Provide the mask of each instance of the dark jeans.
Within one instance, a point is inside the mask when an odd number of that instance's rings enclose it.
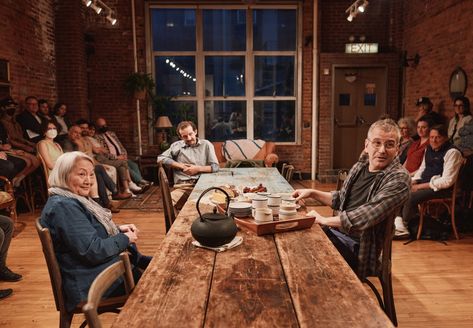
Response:
[[[12,179],[20,172],[26,167],[26,162],[23,160],[17,157],[7,155],[7,160],[0,159],[0,175],[2,175],[6,177],[10,180]]]
[[[449,197],[453,191],[450,189],[444,189],[436,191],[430,189],[425,189],[416,191],[411,193],[408,200],[405,204],[402,210],[402,214],[403,222],[407,225],[411,220],[415,218],[418,213],[418,205],[424,201],[431,199]]]
[[[97,181],[98,187],[98,192],[100,200],[102,206],[107,207],[110,202],[107,193],[107,189],[111,191],[114,195],[117,191],[116,185],[106,172],[104,167],[101,165],[96,165],[94,169]]]
[[[9,246],[12,238],[13,230],[14,225],[12,220],[8,217],[1,215],[0,216],[0,270],[1,270],[5,267],[6,263],[6,259]]]
[[[359,241],[356,240],[348,236],[337,230],[328,227],[324,227],[323,229],[327,236],[337,249],[342,256],[352,269],[355,272],[357,272],[358,262],[359,245]]]

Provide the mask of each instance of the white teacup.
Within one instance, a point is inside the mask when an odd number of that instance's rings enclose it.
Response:
[[[294,203],[282,203],[280,207],[282,209],[280,210],[291,212],[296,212],[297,208],[297,205]]]
[[[260,196],[252,199],[252,207],[256,209],[259,208],[266,208],[268,204],[268,198],[266,197]]]
[[[281,203],[281,196],[277,195],[268,195],[268,206],[279,206]]]
[[[260,222],[269,222],[273,220],[273,217],[272,210],[268,208],[256,208],[254,211],[254,217],[255,221]]]
[[[293,197],[286,197],[282,199],[282,203],[285,204],[285,203],[290,204],[294,204],[296,203],[296,199]]]

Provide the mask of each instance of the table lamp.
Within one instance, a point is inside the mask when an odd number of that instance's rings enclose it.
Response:
[[[162,141],[157,143],[159,143],[159,144],[163,143],[167,143],[167,134],[166,129],[170,128],[174,127],[173,126],[168,116],[159,116],[156,121],[155,125],[156,126],[154,127],[161,131],[158,131],[158,140]]]

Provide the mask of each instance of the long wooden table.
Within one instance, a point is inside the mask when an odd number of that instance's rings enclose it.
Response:
[[[317,224],[310,229],[265,236],[258,236],[242,229],[238,233],[244,240],[241,246],[219,253],[195,247],[191,243],[190,227],[197,214],[195,204],[199,195],[208,187],[229,184],[240,186],[252,186],[261,183],[267,187],[269,192],[280,193],[292,192],[292,188],[274,168],[242,169],[226,169],[214,174],[202,175],[193,192],[141,279],[114,323],[113,327],[342,327],[392,327],[391,323],[379,306],[369,295],[359,280]],[[213,206],[203,204],[201,208],[202,212],[210,212]]]

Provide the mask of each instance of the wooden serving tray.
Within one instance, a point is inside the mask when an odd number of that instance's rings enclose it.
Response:
[[[256,223],[253,217],[240,218],[236,217],[234,219],[236,223],[239,227],[242,227],[254,232],[259,236],[261,235],[272,234],[296,230],[311,228],[315,220],[315,217],[310,217],[299,215],[295,215],[297,216],[293,219],[278,221],[274,221],[262,223]]]

